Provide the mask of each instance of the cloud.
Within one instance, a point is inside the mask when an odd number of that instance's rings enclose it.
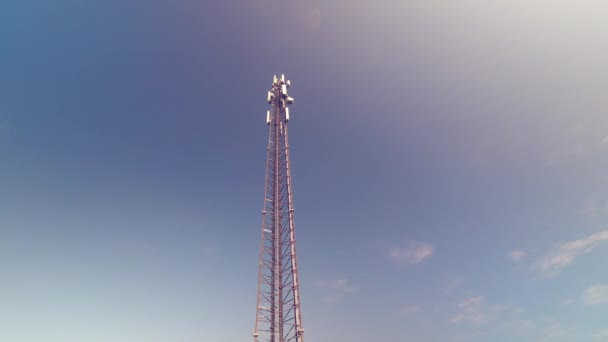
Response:
[[[564,268],[572,264],[576,258],[582,254],[590,252],[604,242],[608,240],[608,229],[607,231],[603,231],[585,238],[568,242],[557,247],[556,250],[545,256],[540,262],[540,269],[545,273],[555,273]]]
[[[346,295],[343,293],[338,293],[336,294],[328,295],[323,297],[322,300],[325,304],[333,304],[343,299]]]
[[[556,164],[557,162],[565,160],[580,159],[585,155],[585,147],[581,144],[576,144],[565,148],[564,148],[554,153],[554,155],[550,157],[545,161],[545,165],[552,166]]]
[[[488,332],[486,331],[475,331],[471,333],[463,336],[461,340],[467,341],[470,340],[475,340],[479,338],[480,337],[488,335]]]
[[[356,291],[355,287],[351,285],[347,279],[329,279],[325,280],[317,280],[315,284],[316,286],[325,290],[330,293],[323,297],[323,302],[329,304],[334,303],[342,299],[347,295]]]
[[[608,136],[607,136],[603,138],[600,143],[602,145],[608,145]]]
[[[525,330],[532,330],[536,328],[536,324],[532,321],[530,320],[522,320],[518,322],[521,328]]]
[[[448,288],[451,289],[458,287],[462,282],[465,279],[461,277],[459,277],[452,279],[448,284]]]
[[[349,284],[348,286],[349,281],[346,279],[332,279],[330,280],[317,280],[316,282],[316,286],[319,287],[327,289],[331,289],[340,290],[350,289]]]
[[[515,308],[511,310],[511,313],[514,315],[519,315],[525,312],[526,311],[522,308]]]
[[[608,330],[603,330],[605,331],[600,331],[594,334],[593,333],[593,338],[597,340],[605,341],[608,340]]]
[[[416,313],[420,311],[420,308],[417,306],[406,306],[399,309],[399,314],[404,315],[410,315]]]
[[[457,304],[457,313],[451,316],[450,321],[451,323],[464,322],[476,325],[482,325],[496,320],[498,316],[510,313],[514,315],[518,314],[524,310],[519,308],[513,309],[510,305],[496,304],[491,305],[487,302],[485,296],[480,295],[474,297],[466,298]]]
[[[595,285],[585,290],[583,294],[583,302],[587,305],[594,306],[608,303],[608,285]]]
[[[587,200],[584,204],[582,208],[582,213],[585,217],[592,218],[597,217],[601,215],[608,214],[608,201],[604,198],[600,198],[600,196],[594,195]],[[605,181],[608,181],[608,177],[606,177]]]
[[[458,277],[454,278],[448,282],[447,287],[445,291],[445,294],[448,294],[453,290],[460,286],[464,280],[465,279],[461,277]]]
[[[486,323],[492,320],[493,318],[488,312],[487,304],[486,304],[484,296],[477,296],[462,300],[457,306],[459,312],[451,317],[450,322],[454,323],[463,321],[475,324],[481,324]]]
[[[587,217],[593,217],[597,215],[598,211],[597,207],[594,201],[592,201],[590,200],[586,202],[582,210],[584,215]]]
[[[558,323],[549,321],[543,330],[542,335],[535,341],[540,342],[549,342],[557,340],[564,337],[571,332],[572,329],[567,329],[563,327]]]
[[[435,247],[431,244],[415,241],[409,243],[406,247],[396,247],[389,249],[388,256],[390,259],[400,263],[414,264],[418,264],[431,257],[435,251]]]
[[[599,196],[596,194],[587,199],[584,203],[582,210],[582,214],[587,217],[590,218],[596,217],[605,213],[608,214],[608,202],[606,199]],[[608,176],[607,179],[608,181]]]
[[[511,319],[500,320],[498,327],[504,331],[512,332],[516,332],[522,334],[526,334],[530,333],[535,330],[539,326],[533,320],[529,319],[523,319],[519,318]]]
[[[524,251],[520,250],[513,250],[508,253],[508,257],[512,260],[514,261],[518,261],[522,259],[526,256],[526,253]]]

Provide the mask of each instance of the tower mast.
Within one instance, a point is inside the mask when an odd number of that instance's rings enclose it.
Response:
[[[256,315],[254,334],[254,342],[304,342],[302,324],[299,280],[297,262],[292,188],[288,137],[289,107],[295,100],[286,93],[291,84],[283,75],[279,78],[275,75],[267,98],[270,108],[267,112],[266,121],[269,128],[268,151],[266,169],[266,179],[261,236]]]

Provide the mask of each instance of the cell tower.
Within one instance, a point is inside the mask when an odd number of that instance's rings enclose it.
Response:
[[[283,75],[279,78],[275,75],[267,99],[271,109],[267,111],[266,120],[269,129],[268,150],[266,170],[266,179],[260,252],[256,320],[254,334],[254,342],[304,342],[301,310],[299,281],[296,252],[296,246],[288,136],[289,106],[295,100],[286,93],[291,84]]]

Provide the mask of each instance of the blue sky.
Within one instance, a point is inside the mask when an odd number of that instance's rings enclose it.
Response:
[[[295,97],[290,132],[304,323],[308,341],[520,341],[608,341],[608,143],[608,84],[607,5],[597,1],[425,1],[215,1],[7,1],[0,5],[0,318],[0,340],[13,342],[124,341],[234,341],[252,338],[266,147],[265,95],[274,74],[285,73],[292,81],[291,95]]]

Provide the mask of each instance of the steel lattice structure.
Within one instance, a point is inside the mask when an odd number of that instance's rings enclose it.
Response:
[[[304,342],[303,334],[297,261],[294,216],[288,135],[289,106],[295,100],[286,93],[291,84],[282,74],[281,77],[274,76],[271,89],[268,93],[268,101],[270,105],[266,120],[269,130],[265,193],[264,201],[258,282],[257,309],[254,335],[254,342]]]

